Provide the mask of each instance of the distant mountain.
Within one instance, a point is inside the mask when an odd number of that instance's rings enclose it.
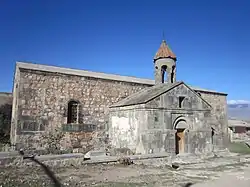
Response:
[[[232,101],[228,101],[228,117],[230,118],[234,118],[242,120],[250,120],[250,101],[240,100],[230,100]]]
[[[228,104],[228,107],[231,108],[249,108],[250,106],[250,104]]]
[[[12,104],[12,94],[11,93],[1,92],[0,93],[0,106],[6,104]]]

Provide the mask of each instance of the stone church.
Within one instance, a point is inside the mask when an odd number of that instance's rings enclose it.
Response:
[[[228,143],[226,101],[227,94],[215,91],[192,87],[182,81],[176,81],[177,58],[168,46],[164,40],[161,45],[154,58],[154,64],[155,80],[144,79],[132,77],[73,69],[37,64],[21,62],[16,62],[13,90],[13,103],[11,133],[11,143],[16,149],[23,148],[42,148],[41,134],[58,129],[64,133],[66,137],[62,144],[62,148],[81,148],[88,139],[92,137],[94,131],[104,131],[108,133],[112,148],[127,148],[135,154],[141,154],[165,152],[174,154],[185,153],[204,153],[224,149]]]

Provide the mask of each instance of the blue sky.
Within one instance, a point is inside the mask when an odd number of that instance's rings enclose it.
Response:
[[[153,58],[162,40],[163,29],[167,43],[177,56],[177,79],[192,85],[228,93],[228,99],[250,100],[250,73],[250,64],[249,60],[250,54],[250,2],[241,0],[236,1],[216,0],[170,1],[166,0],[136,1],[132,0],[120,1],[101,0],[83,1],[78,0],[70,1],[61,0],[56,1],[44,0],[6,0],[0,2],[0,61],[1,65],[0,72],[0,91],[10,92],[12,88],[15,61],[25,61],[102,72],[133,76],[153,79]]]

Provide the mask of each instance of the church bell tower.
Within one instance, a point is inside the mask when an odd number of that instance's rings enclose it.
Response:
[[[171,50],[168,45],[167,45],[165,40],[163,40],[154,58],[154,68],[155,80],[155,84],[157,84],[166,83],[171,84],[176,82],[176,61],[177,59],[175,55]]]

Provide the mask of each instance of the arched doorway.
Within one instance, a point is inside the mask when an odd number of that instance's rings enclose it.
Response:
[[[175,143],[176,147],[175,150],[176,154],[183,153],[185,152],[185,131],[188,127],[185,119],[180,119],[176,120],[176,121],[174,125],[176,131],[175,138]]]

